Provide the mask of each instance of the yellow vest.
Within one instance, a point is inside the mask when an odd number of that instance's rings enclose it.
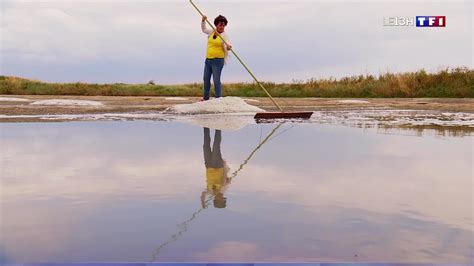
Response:
[[[225,57],[225,53],[223,45],[221,40],[217,34],[214,36],[216,36],[215,40],[213,37],[215,33],[211,33],[208,38],[207,53],[207,57],[208,59],[219,58],[223,58]]]
[[[224,183],[224,168],[206,168],[207,186],[208,191],[220,190]]]

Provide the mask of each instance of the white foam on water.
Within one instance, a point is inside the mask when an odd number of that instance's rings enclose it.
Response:
[[[187,114],[200,114],[223,113],[250,113],[265,112],[265,111],[257,107],[248,104],[242,99],[238,97],[221,97],[223,98],[212,99],[207,101],[203,101],[189,104],[185,104],[175,105],[170,107],[165,111],[166,113]]]
[[[188,98],[182,97],[166,97],[165,100],[172,101],[184,101],[188,100]]]
[[[359,100],[338,100],[335,102],[339,103],[350,104],[365,104],[370,103],[369,101]]]
[[[79,100],[58,99],[52,99],[48,100],[42,100],[31,103],[31,105],[43,105],[62,106],[100,106],[104,105],[102,103],[97,101]]]
[[[17,98],[5,97],[0,97],[0,101],[16,102],[28,102],[31,100],[21,98]]]

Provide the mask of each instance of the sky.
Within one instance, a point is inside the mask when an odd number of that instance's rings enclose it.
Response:
[[[421,1],[417,2],[403,1],[339,1],[194,1],[210,19],[220,14],[225,15],[229,21],[226,31],[230,38],[235,51],[260,81],[297,82],[315,79],[390,72],[416,71],[422,68],[432,73],[448,67],[472,67],[473,57],[473,4],[469,1]],[[0,75],[15,76],[51,82],[130,83],[145,83],[151,80],[160,84],[176,84],[202,82],[202,78],[206,48],[206,36],[200,31],[200,16],[188,1],[108,1],[104,0],[88,1],[0,1],[0,61]],[[446,16],[446,28],[428,28],[384,26],[384,22],[390,17],[411,17],[423,15]],[[240,64],[234,55],[223,70],[222,82],[251,82],[252,78]]]

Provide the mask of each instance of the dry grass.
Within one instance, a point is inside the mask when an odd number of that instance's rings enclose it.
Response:
[[[449,98],[474,98],[474,70],[463,68],[447,69],[434,73],[428,73],[423,70],[396,74],[392,73],[385,73],[378,76],[368,75],[351,76],[338,79],[310,79],[305,82],[283,83],[263,82],[264,87],[275,97],[335,97],[342,98],[346,97],[355,98],[412,98],[416,97]],[[202,84],[198,83],[178,85],[130,84],[117,83],[111,84],[63,83],[48,83],[15,77],[0,76],[0,94],[31,95],[57,95],[114,96],[202,96]],[[256,83],[232,83],[223,85],[223,96],[258,97],[266,97],[265,93],[260,89]]]

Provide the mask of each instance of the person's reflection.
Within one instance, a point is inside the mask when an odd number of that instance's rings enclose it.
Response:
[[[221,130],[215,130],[213,146],[211,150],[211,141],[209,128],[204,128],[204,139],[203,148],[206,171],[206,176],[207,186],[206,190],[201,193],[201,204],[203,208],[208,208],[206,197],[213,197],[213,203],[215,208],[226,208],[226,199],[224,196],[225,191],[230,183],[230,178],[228,178],[228,171],[229,169],[224,159],[223,161],[220,147],[222,138],[221,134]]]

